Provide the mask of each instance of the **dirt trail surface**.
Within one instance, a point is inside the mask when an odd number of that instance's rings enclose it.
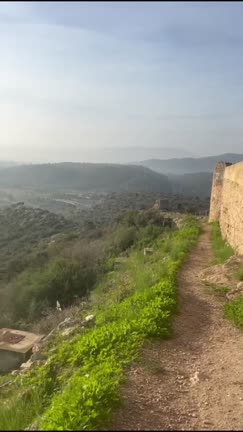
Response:
[[[223,301],[209,293],[203,284],[198,279],[199,272],[211,264],[213,258],[210,239],[210,228],[206,225],[197,245],[192,251],[180,274],[179,281],[180,311],[174,321],[174,336],[171,340],[148,344],[143,351],[143,359],[142,364],[134,365],[129,373],[128,382],[123,390],[124,405],[117,414],[110,430],[243,430],[243,334],[223,318]]]

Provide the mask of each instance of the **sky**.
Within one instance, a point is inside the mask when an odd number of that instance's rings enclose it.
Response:
[[[148,148],[165,147],[178,149],[178,156],[184,152],[200,156],[231,152],[243,153],[243,28],[242,24],[243,2],[47,2],[0,2],[0,120],[0,159],[37,162],[52,161],[78,161],[89,160],[91,154],[98,159],[105,148],[133,148],[139,160],[139,147]]]

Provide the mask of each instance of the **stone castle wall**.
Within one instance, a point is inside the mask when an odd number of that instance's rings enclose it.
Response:
[[[235,249],[238,254],[243,254],[243,161],[234,165],[222,163],[218,163],[215,168],[213,179],[210,208],[209,221],[219,221],[222,235],[225,240]]]
[[[221,199],[223,186],[225,169],[230,164],[228,164],[224,162],[218,162],[216,165],[214,172],[213,179],[211,195],[210,208],[209,220],[210,222],[215,221],[219,221],[220,219],[221,203]]]

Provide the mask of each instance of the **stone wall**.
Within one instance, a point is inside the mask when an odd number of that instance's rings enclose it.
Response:
[[[225,240],[234,248],[237,253],[243,254],[243,162],[232,165],[227,164],[223,169],[223,165],[216,164],[212,188],[210,211],[209,221],[219,221],[222,235]]]
[[[218,162],[215,167],[213,178],[211,196],[210,206],[209,221],[211,222],[220,220],[221,202],[222,191],[223,187],[224,175],[226,167],[230,165],[229,163],[222,162]]]

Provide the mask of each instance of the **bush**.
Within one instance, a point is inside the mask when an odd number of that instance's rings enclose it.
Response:
[[[115,232],[114,235],[112,242],[112,250],[113,254],[117,255],[130,247],[135,243],[137,236],[137,232],[135,227],[131,227],[119,226]]]
[[[75,261],[66,260],[62,258],[55,258],[47,265],[42,269],[34,271],[29,270],[20,275],[12,288],[9,301],[14,305],[14,316],[16,320],[22,319],[31,320],[35,320],[40,317],[47,307],[55,307],[57,299],[63,307],[72,304],[75,295],[81,297],[85,295],[90,287],[94,282],[95,276],[89,268],[82,268],[79,262]]]

